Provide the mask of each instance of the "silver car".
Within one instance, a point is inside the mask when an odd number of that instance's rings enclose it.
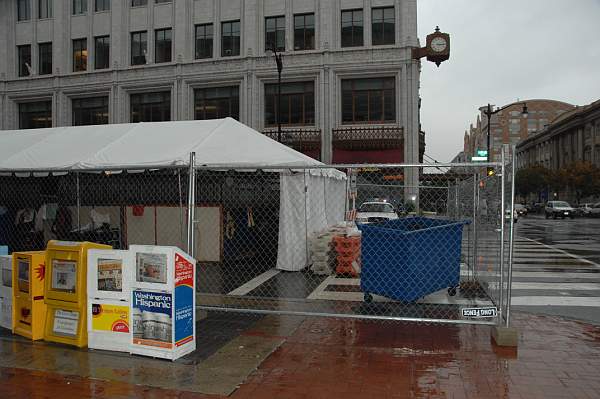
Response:
[[[574,218],[575,214],[575,210],[568,203],[564,201],[549,201],[545,208],[545,215],[546,219],[551,217],[555,220],[558,216],[564,219],[566,217]]]

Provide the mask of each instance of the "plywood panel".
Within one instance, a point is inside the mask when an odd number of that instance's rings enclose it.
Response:
[[[222,257],[222,236],[221,232],[222,216],[222,211],[221,207],[215,206],[211,207],[205,206],[201,206],[196,208],[196,220],[195,229],[196,243],[195,254],[197,259],[202,262],[220,262]]]

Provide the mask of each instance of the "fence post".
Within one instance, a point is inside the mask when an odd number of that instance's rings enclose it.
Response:
[[[195,205],[195,152],[190,152],[189,171],[188,194],[188,214],[187,225],[188,229],[187,234],[187,252],[193,257],[195,256],[194,251],[194,237]]]
[[[476,277],[477,260],[478,246],[478,231],[477,227],[478,219],[478,211],[479,193],[478,174],[475,172],[473,176],[474,180],[473,195],[473,256],[472,265],[473,277]]]
[[[455,218],[458,220],[460,217],[461,213],[459,207],[459,180],[457,177],[455,180]]]
[[[78,232],[82,231],[81,230],[81,219],[80,212],[81,206],[80,185],[80,175],[78,171],[76,174],[76,189],[77,191],[76,196],[77,216],[77,224]]]
[[[515,162],[516,146],[512,146],[512,150],[511,179],[511,212],[509,236],[509,250],[507,286],[506,323],[506,328],[510,327],[510,310],[511,306],[512,284],[512,267],[513,261],[514,239],[514,215],[515,183]]]
[[[500,176],[501,180],[501,189],[500,193],[501,197],[500,222],[500,264],[499,307],[499,314],[500,324],[502,321],[502,317],[505,317],[502,307],[504,302],[504,255],[505,219],[506,215],[505,190],[505,152],[502,146],[501,155],[501,172]],[[510,215],[511,219],[512,215]]]

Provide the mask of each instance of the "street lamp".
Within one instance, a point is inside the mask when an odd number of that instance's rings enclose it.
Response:
[[[487,150],[488,162],[492,162],[492,154],[490,146],[490,139],[491,119],[492,115],[500,112],[505,109],[514,105],[521,104],[523,105],[522,112],[522,116],[527,119],[528,114],[528,110],[526,102],[518,102],[516,103],[512,103],[500,108],[493,110],[491,105],[488,102],[487,108],[483,111],[487,118]],[[490,174],[488,167],[488,175]]]
[[[281,133],[282,135],[281,126],[280,116],[281,102],[281,77],[283,66],[282,60],[283,56],[280,51],[279,53],[276,47],[272,43],[267,50],[267,54],[273,53],[276,62],[278,74],[278,88],[277,105],[276,116],[278,128],[278,132],[277,136],[278,138],[278,142],[281,142]]]

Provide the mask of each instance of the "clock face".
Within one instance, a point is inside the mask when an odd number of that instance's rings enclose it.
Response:
[[[442,52],[447,49],[447,44],[446,40],[442,37],[436,37],[431,40],[430,46],[433,51],[438,52]]]

